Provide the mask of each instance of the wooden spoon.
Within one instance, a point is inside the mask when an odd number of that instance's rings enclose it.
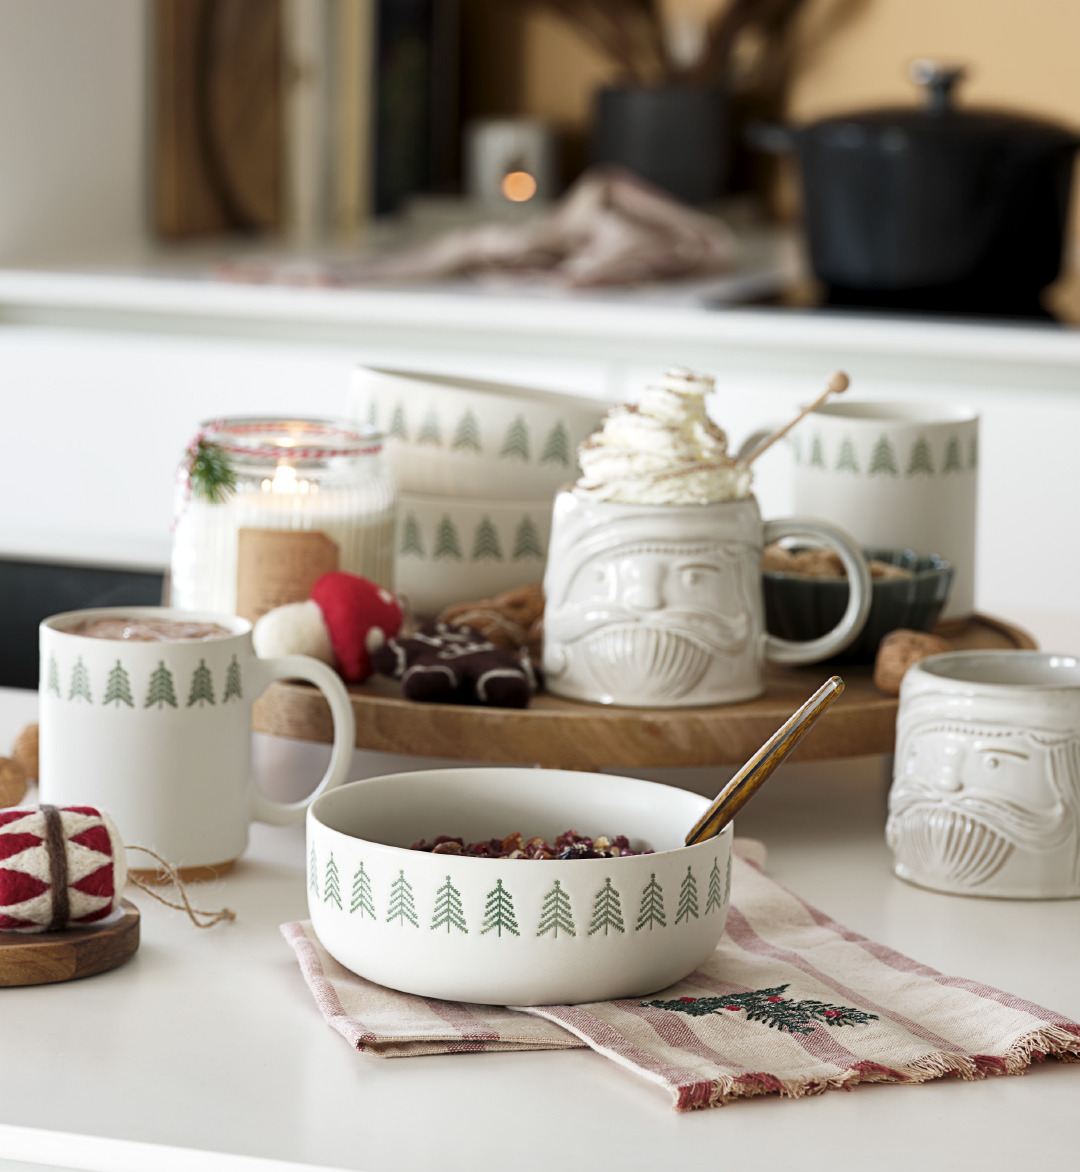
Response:
[[[830,395],[843,393],[850,385],[849,377],[843,371],[836,371],[830,375],[823,393],[813,402],[801,410],[798,415],[783,427],[770,435],[745,458],[744,463],[749,465],[756,460],[769,448],[785,435],[808,414],[820,406]]]
[[[839,676],[833,676],[806,701],[750,758],[729,781],[686,837],[685,844],[691,845],[719,834],[735,815],[810,730],[822,714],[842,694],[845,684]]]

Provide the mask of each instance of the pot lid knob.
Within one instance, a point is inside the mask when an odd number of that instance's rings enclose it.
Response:
[[[967,71],[963,66],[949,65],[926,59],[917,59],[909,66],[909,76],[915,83],[924,87],[925,95],[925,109],[929,112],[939,114],[952,109],[952,90],[959,81],[965,77]]]

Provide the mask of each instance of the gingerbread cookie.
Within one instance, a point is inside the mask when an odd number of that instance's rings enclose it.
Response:
[[[462,603],[445,608],[438,618],[438,622],[472,627],[497,647],[511,651],[526,648],[531,657],[539,659],[541,651],[544,605],[544,598],[541,585],[537,583],[511,589],[489,599]]]
[[[498,707],[526,707],[538,686],[536,674],[527,654],[510,652],[499,648],[471,627],[436,622],[408,637],[392,638],[371,653],[371,664],[377,672],[401,681],[403,697],[419,701],[478,704]]]

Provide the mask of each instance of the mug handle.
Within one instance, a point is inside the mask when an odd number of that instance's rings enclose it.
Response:
[[[794,665],[820,661],[843,650],[858,636],[866,622],[870,610],[872,589],[868,566],[862,551],[851,536],[837,526],[811,518],[786,518],[764,522],[764,544],[768,545],[784,537],[797,536],[812,537],[835,549],[845,568],[849,585],[849,599],[841,620],[832,630],[815,639],[803,641],[786,640],[769,634],[765,635],[765,658],[776,663]]]
[[[338,674],[321,661],[305,655],[289,655],[280,657],[254,660],[265,673],[263,689],[276,679],[303,679],[318,687],[328,702],[331,710],[334,736],[330,762],[324,775],[311,793],[301,800],[289,804],[266,797],[252,776],[249,783],[252,794],[252,815],[255,820],[277,826],[293,825],[301,822],[308,807],[319,795],[344,781],[351,765],[355,742],[355,724],[353,711],[347,690]]]

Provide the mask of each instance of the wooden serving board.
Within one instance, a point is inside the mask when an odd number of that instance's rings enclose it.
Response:
[[[356,719],[356,748],[418,756],[571,769],[689,767],[742,764],[835,670],[845,680],[846,690],[793,754],[792,760],[820,760],[889,753],[893,750],[898,700],[873,686],[869,664],[833,668],[824,663],[802,668],[767,668],[765,695],[741,704],[679,709],[633,709],[588,705],[541,693],[523,710],[421,703],[403,700],[395,682],[377,678],[350,689]],[[255,731],[319,742],[332,741],[330,709],[317,688],[301,683],[274,683],[254,705]],[[1035,641],[1023,631],[998,620],[977,615],[964,626],[941,630],[956,649],[1035,649]]]
[[[131,958],[138,949],[140,936],[140,914],[138,908],[128,900],[121,900],[119,917],[101,925],[28,935],[10,932],[0,932],[0,986],[19,986],[61,982],[97,974],[118,967]]]

